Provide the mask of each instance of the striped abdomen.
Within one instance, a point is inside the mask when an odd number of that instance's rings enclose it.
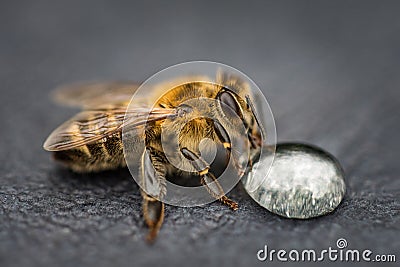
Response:
[[[126,166],[123,151],[123,145],[121,135],[121,131],[109,137],[99,141],[71,149],[54,152],[54,158],[73,170],[77,172],[93,172],[114,169]]]

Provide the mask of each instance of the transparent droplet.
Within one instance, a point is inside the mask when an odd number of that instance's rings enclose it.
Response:
[[[333,156],[317,147],[298,143],[283,143],[277,145],[274,160],[270,170],[262,171],[263,162],[271,160],[272,154],[264,154],[255,165],[257,171],[251,172],[242,180],[247,191],[252,198],[262,206],[274,213],[289,218],[299,218],[304,219],[319,216],[333,211],[339,204],[343,198],[345,191],[344,173],[339,163]],[[254,189],[254,184],[260,185]]]

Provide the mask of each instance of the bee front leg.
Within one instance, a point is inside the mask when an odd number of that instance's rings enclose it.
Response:
[[[142,188],[146,189],[141,191],[143,202],[142,206],[144,219],[149,229],[149,232],[146,240],[152,243],[155,239],[163,222],[164,216],[164,203],[160,201],[165,196],[166,192],[165,176],[166,172],[164,167],[160,163],[158,158],[150,152],[150,150],[146,149],[142,157],[142,165],[141,169],[142,183]]]
[[[231,157],[232,153],[231,142],[228,134],[223,126],[216,120],[213,121],[214,129],[214,130],[218,138],[224,147],[228,152]],[[243,176],[245,172],[245,168],[242,167],[235,157],[233,157],[233,164],[238,173],[238,174],[241,178]]]
[[[201,183],[206,186],[207,191],[216,199],[220,201],[229,207],[234,210],[238,210],[238,204],[232,200],[225,196],[223,189],[213,174],[209,170],[210,168],[207,162],[198,155],[191,151],[186,148],[182,148],[181,151],[184,156],[192,162],[192,166],[196,169],[201,178]]]

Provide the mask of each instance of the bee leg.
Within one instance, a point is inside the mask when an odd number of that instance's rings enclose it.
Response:
[[[216,120],[213,121],[214,126],[214,130],[220,141],[229,154],[230,155],[232,154],[231,147],[231,142],[228,134],[223,126]],[[237,158],[233,157],[233,162],[234,166],[238,172],[238,174],[240,177],[244,175],[245,171],[245,170],[236,159]]]
[[[229,207],[234,210],[238,210],[238,204],[232,200],[226,197],[222,187],[219,183],[215,177],[209,170],[209,166],[207,162],[198,155],[191,151],[186,148],[182,148],[181,151],[184,156],[192,162],[193,166],[198,172],[201,178],[201,183],[206,186],[207,191],[216,199],[220,201]]]
[[[213,174],[208,172],[208,169],[206,169],[208,173],[201,175],[201,183],[206,186],[207,190],[212,196],[220,201],[229,207],[233,210],[237,210],[238,208],[238,203],[232,200],[225,196],[224,192],[221,186]]]
[[[144,219],[149,229],[149,232],[146,238],[147,241],[151,243],[154,241],[160,229],[163,222],[164,216],[164,203],[148,195],[143,191],[142,190],[143,202],[142,206]]]
[[[146,149],[142,157],[142,166],[141,170],[142,182],[142,187],[146,190],[141,190],[143,201],[142,207],[144,219],[149,229],[149,233],[147,237],[147,241],[152,242],[154,241],[163,222],[164,216],[164,203],[160,201],[166,193],[165,176],[166,171],[162,164],[160,164],[158,157],[150,152],[150,150]]]

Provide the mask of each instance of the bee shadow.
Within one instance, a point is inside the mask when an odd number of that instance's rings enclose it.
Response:
[[[114,170],[91,173],[77,173],[61,167],[57,167],[49,172],[49,180],[53,185],[55,187],[65,190],[71,190],[71,192],[75,190],[91,190],[95,191],[102,190],[106,191],[129,192],[139,192],[139,188],[127,168],[122,168]]]

